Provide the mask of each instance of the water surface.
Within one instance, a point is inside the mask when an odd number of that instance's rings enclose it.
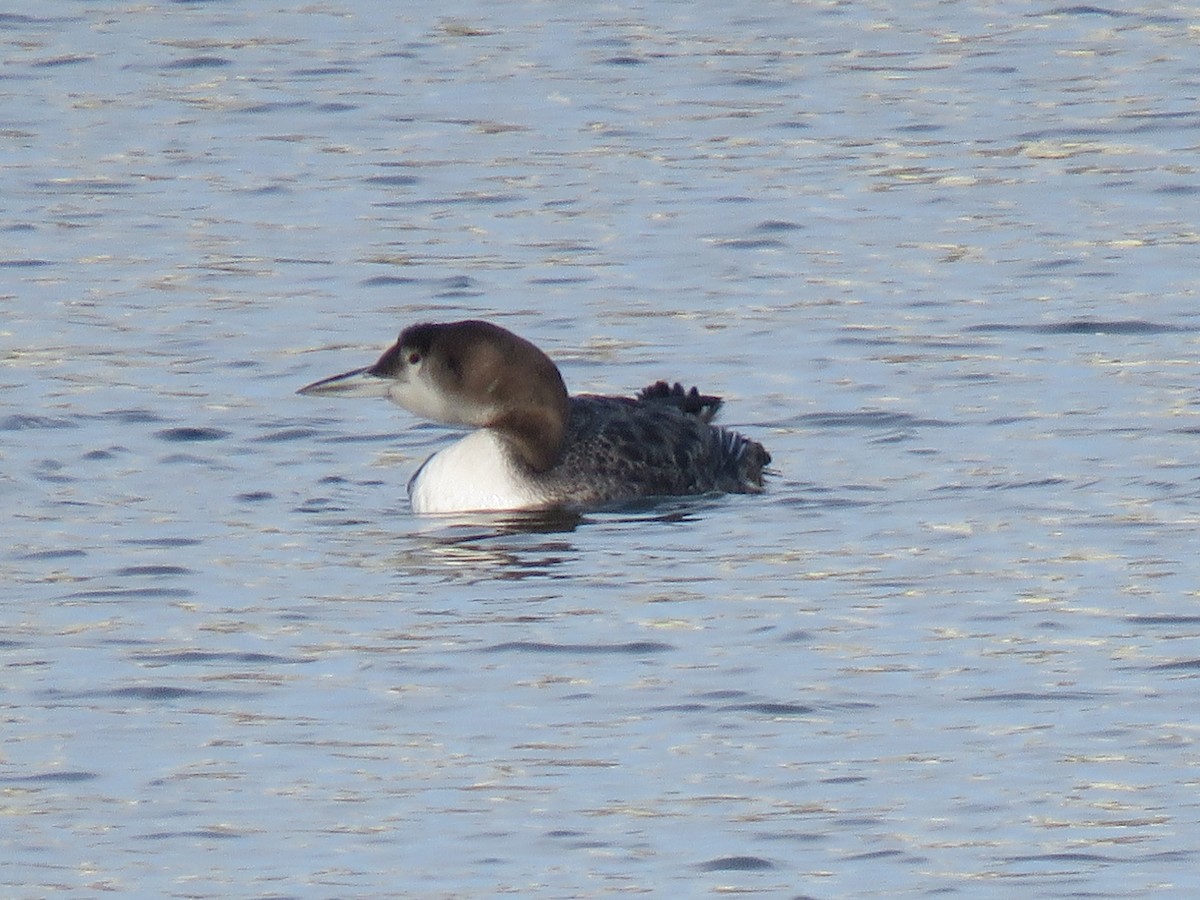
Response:
[[[2,120],[0,490],[8,512],[0,589],[2,886],[14,898],[115,892],[172,897],[601,895],[987,896],[1024,890],[1043,896],[1182,896],[1198,868],[1197,381],[1197,143],[1195,9],[968,3],[603,7],[468,4],[449,17],[341,1],[291,11],[210,2],[114,9],[89,3],[0,17]],[[766,495],[671,502],[575,517],[414,519],[402,491],[410,472],[449,435],[384,404],[295,397],[298,386],[373,360],[406,323],[471,316],[494,319],[547,349],[574,390],[629,392],[664,377],[726,396],[725,421],[767,444],[778,470]]]

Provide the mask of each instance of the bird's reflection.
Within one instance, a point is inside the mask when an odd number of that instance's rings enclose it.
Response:
[[[569,577],[562,567],[578,558],[580,551],[573,536],[583,528],[603,527],[623,530],[633,525],[686,523],[698,519],[705,508],[717,501],[700,498],[669,498],[625,503],[608,509],[582,511],[564,508],[531,511],[467,513],[413,520],[417,526],[404,549],[392,555],[390,562],[398,570],[473,580],[517,580],[534,577]]]
[[[406,547],[391,558],[396,569],[468,580],[513,580],[550,576],[556,568],[574,557],[575,547],[569,537],[584,520],[583,514],[572,510],[555,509],[517,512],[459,514],[414,520],[417,524]]]

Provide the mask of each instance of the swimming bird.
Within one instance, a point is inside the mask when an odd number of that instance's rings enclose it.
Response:
[[[598,507],[646,497],[724,492],[757,493],[763,491],[763,470],[772,458],[760,443],[710,423],[723,401],[661,381],[641,391],[636,397],[569,395],[556,364],[532,343],[493,323],[472,320],[409,326],[373,365],[320,380],[299,390],[304,395],[383,396],[415,414],[441,423],[474,427],[474,431],[426,459],[407,485],[415,513]]]

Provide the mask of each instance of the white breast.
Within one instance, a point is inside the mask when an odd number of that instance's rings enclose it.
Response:
[[[508,455],[508,449],[495,433],[481,428],[430,457],[408,484],[412,510],[419,514],[522,509],[543,506],[546,499],[522,477],[523,473],[514,466]]]

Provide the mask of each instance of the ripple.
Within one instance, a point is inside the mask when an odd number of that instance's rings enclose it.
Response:
[[[418,183],[422,180],[417,176],[409,175],[378,175],[374,176],[369,176],[362,179],[363,183],[373,185],[394,187],[397,186],[410,186]]]
[[[527,641],[510,641],[481,648],[481,652],[508,652],[512,651],[537,653],[588,654],[623,654],[640,655],[663,652],[675,649],[669,644],[651,641],[639,641],[611,644],[576,644]]]
[[[147,598],[162,599],[181,599],[193,596],[193,591],[182,588],[113,588],[109,589],[98,589],[78,591],[67,594],[65,599],[83,600]]]
[[[982,702],[1015,703],[1049,701],[1061,702],[1066,701],[1081,701],[1098,699],[1104,695],[1097,692],[1075,691],[1052,692],[998,691],[996,692],[966,696],[960,699],[969,702]]]
[[[117,570],[114,574],[118,576],[167,576],[191,574],[192,570],[180,566],[170,565],[140,565],[136,566],[128,566]]]
[[[0,431],[19,431],[37,429],[64,429],[78,427],[78,423],[70,419],[55,417],[21,414],[14,414],[0,419]]]
[[[221,440],[229,436],[230,432],[225,430],[211,427],[182,426],[156,431],[156,436],[165,441],[185,443],[192,442],[204,442]]]
[[[168,701],[187,698],[206,696],[209,692],[203,690],[166,685],[140,685],[113,689],[105,692],[98,692],[95,696],[108,696],[116,698],[128,698],[152,701]]]
[[[731,871],[757,871],[768,870],[776,868],[775,864],[759,856],[734,856],[718,857],[696,865],[699,870],[708,872]]]
[[[231,65],[231,60],[222,57],[212,56],[193,56],[170,62],[161,67],[165,70],[189,70],[218,68]]]
[[[1166,671],[1200,671],[1200,659],[1186,659],[1149,666],[1147,670]]]
[[[1126,621],[1136,624],[1159,625],[1200,625],[1200,615],[1179,615],[1167,614],[1165,615],[1131,615],[1126,617]]]
[[[810,413],[772,424],[801,424],[809,426],[825,428],[856,428],[887,429],[929,427],[950,427],[958,424],[950,421],[915,416],[911,414],[878,410],[831,413]]]
[[[964,330],[970,332],[1012,332],[1051,335],[1144,335],[1189,332],[1195,329],[1141,320],[1114,320],[1078,319],[1064,321],[1033,324],[991,323],[968,326]]]
[[[170,664],[200,664],[212,662],[226,662],[242,664],[269,665],[293,665],[311,663],[315,659],[306,657],[295,657],[252,651],[227,651],[181,650],[179,651],[156,651],[132,654],[131,658],[146,665],[164,666]]]
[[[722,707],[723,710],[750,712],[771,716],[789,716],[810,715],[816,712],[816,708],[808,705],[794,703],[774,702],[753,702],[751,703],[732,704]]]
[[[18,776],[0,776],[0,783],[12,784],[31,783],[75,783],[92,780],[100,777],[96,772],[79,770],[69,770],[38,773],[30,775]]]
[[[0,268],[35,268],[54,265],[53,261],[44,259],[34,258],[20,258],[16,259],[0,259]]]

